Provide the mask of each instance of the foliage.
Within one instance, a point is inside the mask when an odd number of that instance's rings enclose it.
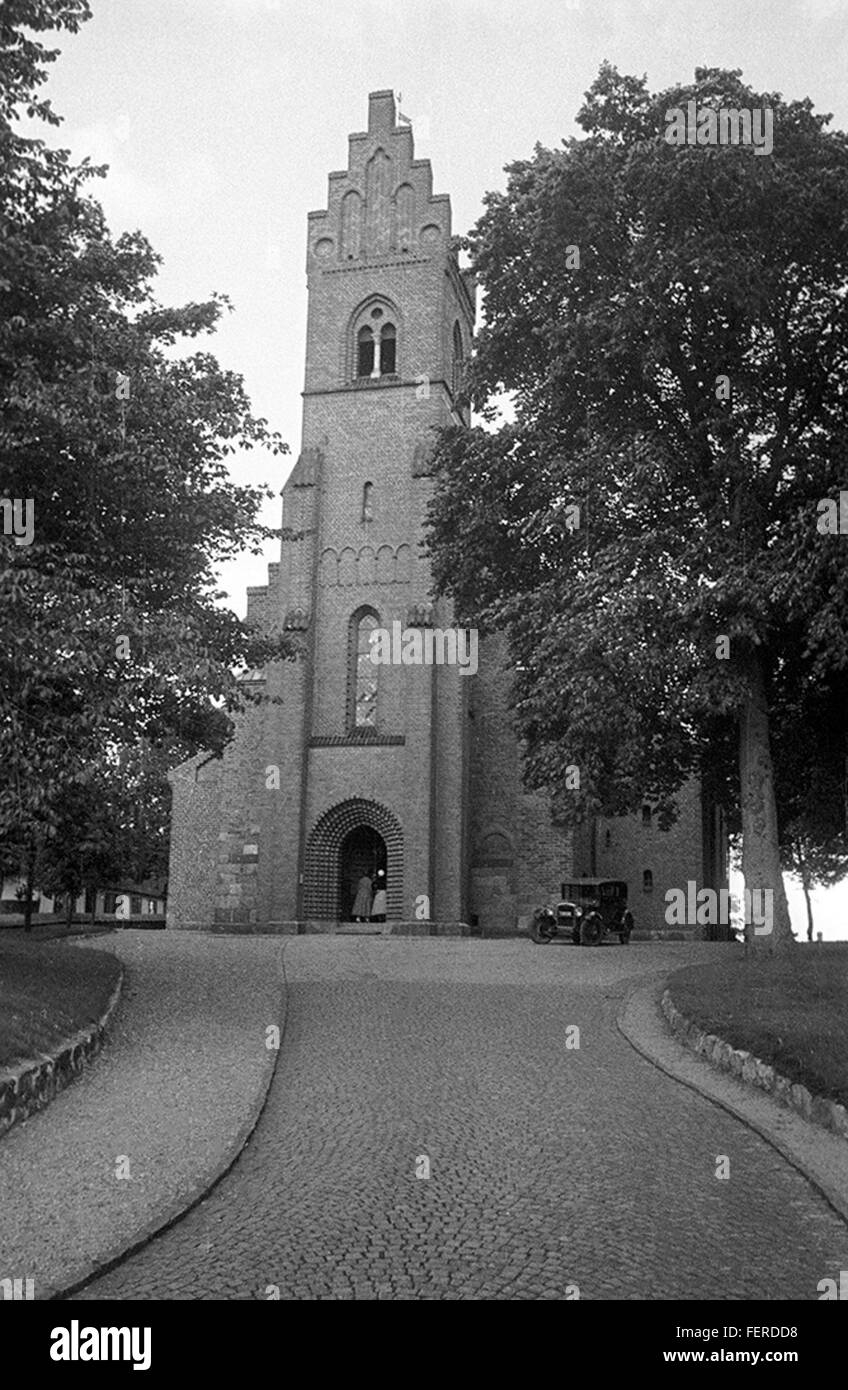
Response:
[[[848,460],[846,413],[848,234],[848,142],[808,103],[750,90],[737,72],[699,68],[694,83],[652,95],[644,82],[604,65],[577,118],[587,135],[509,166],[507,191],[493,194],[466,244],[485,295],[485,320],[469,375],[472,397],[491,428],[444,431],[438,452],[439,479],[430,514],[430,547],[438,589],[453,596],[462,620],[506,629],[517,668],[516,711],[530,786],[549,788],[563,820],[635,810],[646,796],[656,801],[664,825],[675,815],[675,791],[692,775],[707,775],[743,832],[743,867],[750,886],[770,886],[782,900],[770,738],[784,739],[773,720],[792,703],[802,716],[793,728],[808,750],[807,720],[814,702],[838,713],[848,656],[848,568],[844,538],[817,531],[817,503],[838,494]],[[775,152],[766,157],[743,145],[675,147],[664,139],[665,113],[692,100],[715,107],[772,108]],[[515,420],[492,431],[502,393],[511,397]],[[789,936],[788,912],[781,900],[777,937]],[[578,764],[580,789],[566,786],[566,768]]]
[[[106,779],[110,797],[118,794],[107,772],[119,750],[142,749],[179,760],[202,748],[219,754],[234,731],[232,716],[252,697],[238,673],[296,653],[288,635],[257,632],[220,605],[213,576],[217,565],[247,547],[255,554],[274,532],[258,521],[259,506],[272,490],[235,484],[227,466],[235,452],[259,447],[278,457],[287,448],[264,420],[253,417],[241,379],[199,348],[177,357],[191,341],[212,332],[229,303],[222,295],[173,309],[157,303],[152,286],[159,259],[139,231],[112,238],[88,186],[102,172],[19,132],[22,115],[56,125],[59,120],[37,92],[55,55],[31,35],[75,30],[90,14],[85,0],[8,0],[0,13],[0,496],[33,505],[34,534],[30,545],[10,534],[0,535],[0,833],[8,855],[31,858],[69,830]],[[99,835],[95,818],[84,835]]]

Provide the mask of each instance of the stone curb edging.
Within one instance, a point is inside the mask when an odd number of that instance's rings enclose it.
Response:
[[[106,1031],[119,1002],[125,978],[124,966],[119,961],[119,976],[100,1019],[68,1038],[55,1054],[41,1054],[22,1061],[0,1075],[0,1137],[16,1123],[23,1121],[46,1106],[54,1097],[80,1074],[86,1064],[94,1059],[102,1048]]]
[[[666,987],[668,971],[659,976],[647,976],[636,981],[616,1011],[616,1029],[639,1056],[667,1077],[736,1119],[767,1143],[812,1185],[848,1227],[848,1152],[840,1136],[809,1123],[789,1108],[775,1104],[773,1095],[753,1087],[736,1084],[737,1078],[710,1064],[705,1056],[696,1054],[671,1032],[661,1007],[661,996]]]
[[[189,1191],[178,1197],[128,1240],[120,1243],[95,1261],[75,1273],[72,1281],[57,1289],[50,1289],[41,1296],[48,1301],[59,1301],[73,1297],[96,1279],[105,1275],[175,1226],[209,1196],[235,1165],[252,1136],[264,1112],[285,1039],[288,1014],[288,987],[283,948],[280,955],[282,984],[278,1008],[280,1033],[279,1047],[269,1052],[265,1075],[250,1111],[223,1157],[207,1176],[201,1178]]]
[[[662,1012],[676,1038],[688,1049],[703,1057],[719,1070],[730,1073],[735,1079],[748,1086],[764,1091],[779,1103],[793,1110],[806,1120],[824,1127],[848,1140],[848,1109],[836,1102],[812,1093],[802,1085],[792,1082],[768,1064],[745,1050],[736,1049],[716,1035],[706,1032],[675,1006],[670,990],[666,987],[660,1001]]]

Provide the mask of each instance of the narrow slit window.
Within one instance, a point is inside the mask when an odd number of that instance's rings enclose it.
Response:
[[[455,399],[459,394],[462,383],[463,351],[461,330],[458,323],[454,323],[453,332],[452,388],[452,393]]]

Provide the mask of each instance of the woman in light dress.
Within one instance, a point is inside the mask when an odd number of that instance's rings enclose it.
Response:
[[[373,900],[371,911],[371,920],[379,922],[386,922],[387,903],[385,870],[380,869],[377,874],[377,885]]]
[[[369,920],[372,908],[372,878],[367,874],[363,874],[359,880],[354,900],[351,914],[354,921],[360,922]]]

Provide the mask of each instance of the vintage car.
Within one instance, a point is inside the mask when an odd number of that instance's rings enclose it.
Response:
[[[534,913],[529,933],[535,942],[542,944],[558,938],[570,938],[575,944],[599,945],[607,934],[617,934],[622,944],[628,944],[633,927],[633,918],[627,907],[627,885],[625,881],[594,878],[585,878],[561,884],[562,899],[555,905],[541,908]]]

